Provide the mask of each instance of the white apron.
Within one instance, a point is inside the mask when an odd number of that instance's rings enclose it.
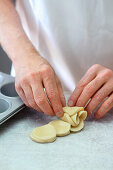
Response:
[[[70,91],[74,90],[76,84],[90,67],[94,64],[100,64],[105,66],[113,70],[113,0],[51,0],[17,0],[17,10],[21,19],[22,24],[27,35],[33,44],[43,57],[48,60],[53,67],[59,78],[62,84],[65,91]],[[14,76],[14,72],[12,69],[12,73]]]

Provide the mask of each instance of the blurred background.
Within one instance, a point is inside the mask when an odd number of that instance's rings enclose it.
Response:
[[[9,75],[11,67],[11,62],[7,55],[3,50],[1,46],[0,47],[0,72],[8,73]]]
[[[10,73],[11,65],[11,61],[8,57],[7,55],[4,51],[0,45],[0,72],[9,73]],[[13,1],[14,3],[15,5],[15,0]]]

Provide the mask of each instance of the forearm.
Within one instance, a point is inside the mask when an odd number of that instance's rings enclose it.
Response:
[[[32,57],[35,53],[37,53],[35,49],[32,45],[28,38],[27,37],[22,27],[20,19],[13,4],[11,0],[0,0],[0,43],[5,51],[8,55],[12,61],[15,66],[21,62],[21,63],[27,60],[29,58],[27,57]],[[28,55],[29,53],[29,56]]]

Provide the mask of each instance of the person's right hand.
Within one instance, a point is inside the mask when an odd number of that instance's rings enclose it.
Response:
[[[63,112],[62,107],[65,106],[65,97],[64,97],[60,81],[59,80],[53,69],[47,61],[43,58],[38,55],[39,54],[33,56],[28,58],[27,59],[26,61],[22,61],[21,64],[16,64],[15,70],[16,72],[15,84],[16,90],[19,95],[25,104],[26,105],[38,111],[40,111],[52,116],[56,115],[59,117],[63,116]],[[45,87],[45,91],[44,90]]]

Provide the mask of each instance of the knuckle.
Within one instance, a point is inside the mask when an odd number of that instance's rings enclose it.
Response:
[[[41,74],[43,74],[43,76],[48,76],[46,75],[50,76],[54,73],[53,72],[52,68],[48,65],[43,65],[43,67],[41,69]]]
[[[29,100],[29,105],[33,108],[37,107],[36,106],[35,102],[33,101],[35,100]]]
[[[83,88],[87,85],[82,81],[81,80],[77,86],[76,85],[77,89],[85,89]]]
[[[107,77],[108,78],[112,76],[113,76],[113,71],[109,69],[105,69],[101,75],[100,77],[103,78]]]
[[[21,84],[26,84],[27,82],[27,78],[25,77],[21,79]]]
[[[93,98],[96,102],[97,100],[99,104],[100,103],[102,99],[101,100],[101,96],[98,92]]]
[[[28,76],[28,78],[33,79],[36,77],[36,72],[31,72]]]
[[[52,100],[57,98],[57,94],[55,92],[51,91],[49,94],[49,99]]]
[[[40,79],[40,74],[38,70],[37,72],[33,72],[29,74],[27,80],[28,78],[29,83],[36,83],[38,78],[39,81]]]
[[[90,85],[87,85],[84,90],[85,94],[87,94],[87,95],[93,92],[91,91],[94,91],[94,86]]]
[[[113,99],[110,100],[105,103],[105,108],[109,108],[109,107],[113,106]]]
[[[109,69],[106,69],[105,73],[103,73],[107,76],[113,76],[113,71]]]
[[[93,69],[97,69],[102,65],[96,64],[95,64],[90,68]]]
[[[45,104],[45,100],[44,97],[38,97],[38,100],[37,98],[36,102],[40,107],[40,105],[44,105]]]

